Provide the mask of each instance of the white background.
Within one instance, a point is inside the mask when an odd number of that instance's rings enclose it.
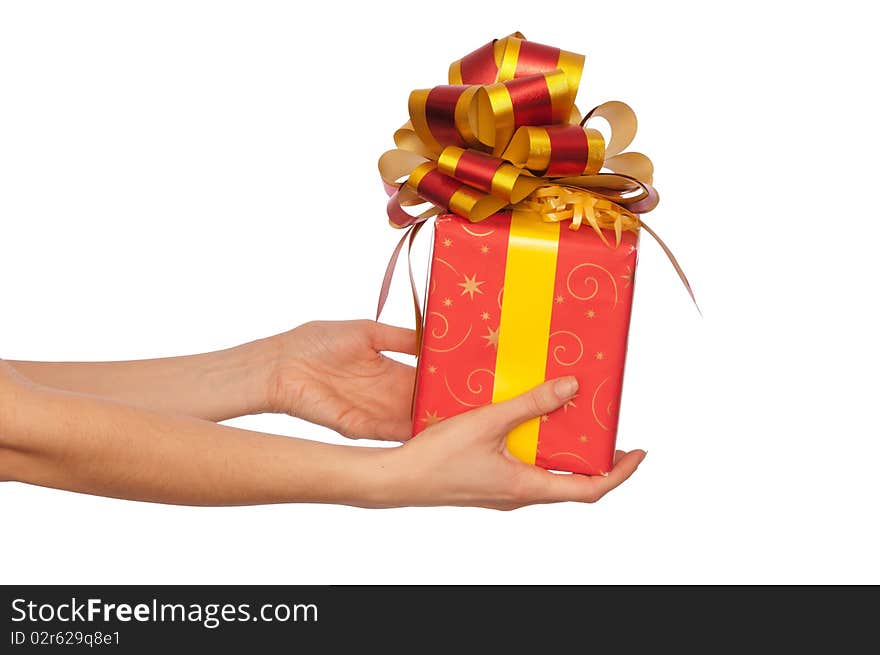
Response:
[[[448,62],[511,30],[588,56],[579,107],[621,98],[637,109],[641,130],[634,146],[652,156],[663,203],[649,218],[686,267],[706,317],[700,319],[657,246],[644,238],[618,443],[650,450],[635,478],[596,505],[540,506],[509,513],[450,508],[373,511],[323,505],[196,510],[97,498],[9,483],[0,485],[0,582],[204,583],[515,582],[880,582],[878,562],[877,291],[877,104],[873,96],[878,39],[862,3],[610,3],[429,3],[155,2],[2,2],[0,8],[0,355],[7,358],[58,359],[142,358],[205,351],[276,333],[310,319],[370,317],[387,257],[398,235],[387,226],[376,161],[405,117],[409,90],[444,83]],[[281,416],[238,419],[237,426],[342,442],[329,432]],[[386,319],[401,324],[411,322],[404,280],[399,278]]]

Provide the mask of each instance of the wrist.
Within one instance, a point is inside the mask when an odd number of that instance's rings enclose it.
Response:
[[[401,446],[387,448],[364,448],[358,450],[369,452],[369,456],[360,468],[363,473],[363,487],[359,495],[364,501],[356,504],[368,507],[379,508],[387,508],[404,506],[408,504],[404,491],[406,470],[402,467]]]
[[[362,469],[365,473],[365,487],[363,497],[369,500],[369,506],[385,508],[408,506],[424,504],[419,501],[417,494],[420,482],[423,486],[426,479],[420,479],[408,457],[408,450],[404,445],[385,448],[368,448],[360,449],[372,452],[372,457]]]
[[[262,393],[262,411],[267,412],[299,416],[298,406],[309,374],[308,368],[298,353],[299,349],[296,343],[297,330],[296,329],[248,344],[261,351],[257,358],[265,363],[261,385]]]
[[[315,444],[321,447],[333,448],[332,463],[329,469],[322,474],[322,480],[328,484],[322,485],[322,494],[316,501],[368,508],[388,508],[408,505],[406,498],[402,493],[402,479],[399,454],[401,447],[380,448],[376,447],[341,446],[328,446],[324,444]]]
[[[272,402],[273,395],[272,386],[275,379],[278,359],[277,348],[270,338],[247,343],[214,354],[221,360],[217,367],[228,380],[235,380],[236,384],[230,390],[235,397],[232,401],[239,404],[237,415],[259,414],[273,411]]]

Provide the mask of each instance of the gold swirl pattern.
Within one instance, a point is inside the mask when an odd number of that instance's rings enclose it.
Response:
[[[494,379],[495,374],[493,370],[482,368],[478,368],[469,373],[466,379],[466,385],[468,389],[472,394],[477,395],[482,394],[484,389],[483,385],[477,385],[475,389],[472,382],[473,376],[478,373],[487,373]]]
[[[472,325],[470,325],[467,330],[467,331],[460,341],[453,346],[445,349],[438,348],[425,344],[424,348],[430,351],[440,353],[444,353],[453,351],[460,347],[469,338],[472,331]],[[445,336],[448,331],[448,321],[443,315],[433,311],[432,314],[436,314],[442,317],[446,325],[443,335]],[[432,330],[432,335],[436,338],[444,338],[436,335]]]
[[[504,290],[503,285],[499,291],[497,298],[497,305],[499,310],[503,309],[502,308],[502,298]]]
[[[435,257],[433,261],[443,264],[453,271],[457,276],[462,276],[455,267],[447,261],[439,257]]]
[[[455,401],[464,406],[470,408],[474,408],[484,406],[486,402],[471,403],[463,400],[453,391],[446,375],[444,375],[444,383],[449,394]],[[471,376],[477,372],[484,371],[494,374],[486,369],[477,369],[468,374],[467,382],[468,390],[475,395],[479,394],[482,390],[483,386],[479,384],[478,391],[474,391],[471,385]]]
[[[576,358],[571,361],[563,361],[560,357],[560,353],[563,354],[568,350],[564,344],[559,344],[553,347],[552,351],[552,355],[555,361],[562,366],[572,366],[578,363],[582,358],[584,354],[584,346],[580,337],[571,331],[561,330],[550,334],[548,341],[553,339],[557,335],[566,335],[572,337],[579,347],[579,352]]]
[[[490,230],[486,232],[476,232],[470,229],[466,225],[461,224],[461,228],[468,234],[475,237],[485,237],[489,236],[494,233],[494,230]]]
[[[596,403],[599,392],[603,386],[608,380],[607,376],[596,388],[593,395],[591,405],[592,413],[595,421],[602,429],[606,431],[610,431],[610,429],[599,419],[596,408]]]
[[[449,324],[448,319],[442,313],[436,312],[430,312],[428,316],[438,316],[443,323],[443,327],[441,331],[438,331],[437,327],[432,328],[431,334],[433,338],[442,339],[445,337],[448,332]]]
[[[612,309],[614,309],[618,303],[619,298],[618,293],[618,287],[614,276],[605,268],[597,264],[591,263],[582,263],[572,269],[569,273],[566,280],[566,287],[569,293],[578,300],[591,300],[597,295],[599,288],[599,282],[596,277],[588,276],[583,279],[584,284],[592,284],[593,290],[591,294],[587,296],[583,296],[576,293],[572,288],[572,278],[578,269],[590,267],[598,269],[605,273],[610,281],[614,292]]]

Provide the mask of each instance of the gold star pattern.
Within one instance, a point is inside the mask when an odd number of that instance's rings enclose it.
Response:
[[[434,365],[429,365],[427,369],[428,373],[431,374],[435,374],[437,371],[437,367]]]
[[[483,254],[487,254],[490,252],[490,248],[487,245],[483,244],[480,249],[480,252]]]
[[[490,327],[488,327],[488,334],[481,337],[487,340],[486,346],[493,346],[497,349],[498,345],[499,335],[499,330],[497,329],[494,330]]]
[[[630,245],[629,248],[629,253],[631,254],[636,251],[636,247],[634,245]]]
[[[443,300],[443,305],[447,307],[451,307],[453,303],[453,302],[450,297],[449,299],[448,297]]]
[[[442,241],[442,245],[445,247],[449,248],[453,245],[453,241],[447,237]]]
[[[546,414],[540,416],[540,421],[541,423],[545,423],[549,420],[549,416]]]
[[[486,282],[476,280],[476,274],[469,277],[465,274],[464,278],[464,282],[457,284],[463,288],[461,295],[469,294],[471,300],[473,300],[475,293],[483,294],[483,291],[479,287]]]
[[[625,288],[628,288],[632,284],[633,280],[633,272],[630,266],[626,265],[626,273],[620,276],[625,282]]]
[[[566,414],[569,407],[577,408],[577,406],[573,399],[577,397],[577,395],[570,400],[564,404],[563,409]]]
[[[604,360],[605,358],[605,354],[602,352],[596,352],[594,356],[596,360]]]
[[[588,438],[587,436],[582,434],[582,435],[579,436],[579,441],[582,443],[586,443],[588,442]]]
[[[481,314],[481,319],[484,320],[489,320],[490,318],[490,313],[487,311],[483,311]]]
[[[440,417],[437,411],[433,412],[426,410],[425,415],[426,416],[419,419],[425,423],[427,428],[438,423],[444,419],[444,417]]]
[[[563,303],[565,299],[564,296],[561,295],[557,295],[555,299],[556,304],[561,304]]]
[[[588,310],[585,314],[586,317],[591,319],[595,317],[596,315],[595,311],[593,310]]]

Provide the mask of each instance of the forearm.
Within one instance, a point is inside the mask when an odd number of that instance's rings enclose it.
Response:
[[[273,360],[272,346],[270,340],[262,340],[225,350],[196,355],[147,360],[108,362],[46,362],[8,361],[20,374],[40,385],[57,389],[100,396],[169,413],[184,414],[213,421],[266,411],[266,401]]]
[[[174,416],[85,395],[46,389],[33,389],[18,393],[13,409],[7,407],[0,437],[0,462],[8,479],[61,489],[127,499],[185,505],[237,505],[292,502],[338,503],[362,506],[381,506],[386,504],[389,450],[332,445],[241,430],[183,416]]]

